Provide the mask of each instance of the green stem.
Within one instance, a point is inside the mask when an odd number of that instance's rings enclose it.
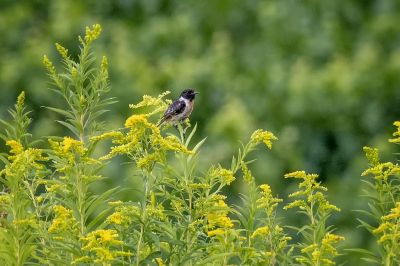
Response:
[[[22,265],[21,256],[21,247],[19,239],[20,235],[19,233],[18,224],[15,229],[14,244],[15,245],[16,265]]]
[[[393,204],[394,207],[396,205],[396,201],[393,194],[392,189],[392,185],[390,185],[387,181],[383,181],[385,182],[385,187],[388,188],[387,190],[390,196],[391,200]]]
[[[81,176],[78,165],[75,169],[76,171],[76,179],[77,199],[77,206],[79,213],[80,233],[82,238],[84,236],[86,231],[85,220],[86,215],[85,206],[85,196],[86,188],[84,182],[81,177]]]
[[[139,265],[140,263],[140,252],[143,239],[144,231],[146,223],[147,216],[146,215],[147,201],[149,190],[149,183],[150,173],[147,172],[143,174],[144,178],[144,199],[142,202],[142,218],[139,239],[138,239],[136,255],[136,265]]]
[[[273,237],[271,233],[269,233],[267,239],[268,237],[268,240],[272,255],[271,260],[271,264],[269,265],[275,265],[275,256],[276,254],[272,237]],[[272,217],[269,215],[267,215],[267,219],[269,230],[273,230],[274,226]]]
[[[250,197],[250,201],[249,218],[247,228],[248,234],[247,232],[248,244],[249,249],[251,246],[251,233],[249,232],[253,231],[254,223],[255,212],[256,198],[257,193],[255,183],[253,179],[250,185],[249,184],[250,188],[250,194],[249,192]]]
[[[226,246],[227,248],[227,242],[226,240],[227,236],[227,232],[225,229],[224,238],[224,242],[225,252],[227,251]],[[227,265],[227,257],[226,254],[223,258],[223,265]]]
[[[82,129],[80,133],[80,140],[83,144],[84,142],[84,116],[82,113],[80,116],[80,124],[82,125],[80,125]]]
[[[143,236],[144,230],[144,224],[141,224],[141,226],[139,238],[137,245],[136,260],[136,265],[140,265],[140,252],[141,244]]]
[[[21,245],[23,244],[21,241],[21,236],[20,225],[17,223],[11,226],[14,227],[14,231],[12,234],[15,250],[15,264],[18,265],[22,265],[22,255],[23,251]],[[14,222],[19,220],[23,218],[22,217],[19,213],[17,206],[23,201],[22,198],[19,197],[21,192],[19,192],[17,187],[13,186],[11,186],[10,185],[11,189],[10,195],[14,195],[10,198],[12,198],[12,206],[11,211],[13,219]],[[19,183],[15,183],[16,186]]]

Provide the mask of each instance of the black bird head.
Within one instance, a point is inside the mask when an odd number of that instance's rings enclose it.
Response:
[[[183,91],[182,92],[180,96],[185,99],[192,101],[195,99],[195,95],[199,93],[200,92],[197,92],[192,89],[187,89]]]

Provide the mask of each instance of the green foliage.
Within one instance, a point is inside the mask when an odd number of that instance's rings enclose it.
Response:
[[[303,171],[290,173],[285,175],[285,178],[293,178],[302,180],[298,186],[301,189],[289,195],[290,198],[300,198],[288,204],[284,209],[299,208],[299,213],[306,215],[309,220],[309,223],[301,227],[293,227],[303,236],[304,240],[299,245],[301,251],[301,255],[296,257],[296,261],[304,265],[335,265],[333,259],[339,255],[334,245],[345,238],[343,237],[332,233],[334,227],[330,226],[327,226],[326,221],[333,211],[341,211],[336,207],[328,202],[323,192],[327,191],[327,188],[320,185],[321,184],[315,180],[319,177],[315,174],[307,174]]]
[[[103,118],[109,130],[119,127],[128,115],[128,104],[137,101],[144,94],[157,95],[167,89],[172,91],[170,98],[175,98],[180,90],[191,86],[201,92],[192,117],[199,125],[193,141],[197,142],[206,135],[208,144],[202,148],[203,158],[226,165],[235,151],[238,140],[245,140],[256,128],[269,128],[281,139],[270,153],[255,152],[258,159],[263,162],[254,166],[253,172],[260,184],[265,177],[284,200],[293,188],[280,178],[284,173],[300,169],[319,174],[322,182],[331,190],[330,200],[342,209],[335,219],[341,234],[347,234],[345,245],[373,249],[374,241],[365,230],[355,230],[357,213],[351,210],[366,208],[366,200],[354,201],[354,195],[360,193],[358,175],[365,168],[362,147],[366,145],[380,148],[384,161],[395,149],[385,141],[385,136],[390,129],[390,123],[399,118],[400,51],[400,6],[398,0],[364,1],[351,0],[319,1],[272,0],[228,1],[127,0],[119,1],[97,0],[80,1],[66,0],[17,1],[5,0],[0,3],[0,34],[2,42],[0,50],[0,117],[4,117],[22,89],[29,95],[27,101],[35,121],[29,129],[34,136],[65,135],[65,128],[56,126],[53,120],[67,121],[41,106],[50,106],[68,110],[58,97],[48,91],[49,82],[41,67],[41,57],[45,52],[51,60],[59,53],[53,43],[57,41],[67,48],[69,57],[77,61],[80,51],[75,42],[85,25],[101,22],[104,27],[104,37],[97,41],[93,51],[100,57],[105,52],[110,63],[109,73],[114,96],[120,101]],[[111,161],[104,174],[111,178],[93,185],[99,191],[109,187],[136,185],[127,165],[119,166],[120,158]],[[240,182],[234,182],[228,190],[231,194],[243,193]],[[54,66],[62,73],[65,69],[62,61],[54,60]],[[287,213],[292,224],[301,222],[298,215]],[[122,192],[126,199],[139,197],[138,193]],[[200,171],[207,171],[208,164],[200,159]],[[358,263],[356,255],[351,264]]]
[[[263,262],[270,256],[269,263],[275,264],[275,248],[280,240],[286,243],[279,248],[284,249],[289,238],[270,240],[266,246],[271,252],[243,256],[242,240],[247,239],[249,247],[253,248],[248,240],[259,235],[262,230],[249,227],[247,232],[234,225],[239,222],[230,217],[235,211],[225,203],[226,196],[222,194],[223,188],[235,181],[235,174],[241,169],[249,176],[246,157],[260,141],[270,148],[276,137],[270,132],[257,130],[232,162],[232,169],[226,169],[219,165],[211,166],[205,175],[197,171],[198,152],[205,139],[192,146],[191,141],[196,131],[196,125],[187,136],[186,130],[180,127],[179,137],[172,134],[163,135],[161,130],[149,120],[164,111],[170,101],[163,100],[165,93],[156,98],[144,96],[142,102],[130,107],[137,111],[141,110],[146,112],[131,115],[125,122],[125,128],[96,135],[99,129],[99,117],[111,100],[104,95],[108,92],[107,62],[104,56],[99,69],[93,65],[95,59],[91,51],[92,42],[98,38],[101,29],[98,24],[87,28],[85,38],[80,37],[81,51],[77,63],[71,59],[66,48],[56,45],[65,66],[65,73],[59,74],[49,59],[45,56],[43,62],[55,87],[54,91],[65,99],[68,108],[47,107],[53,111],[64,116],[64,120],[57,121],[68,128],[74,136],[52,137],[48,139],[49,147],[44,150],[26,147],[21,143],[27,136],[27,128],[31,120],[25,110],[23,93],[19,96],[15,109],[10,111],[14,124],[3,121],[7,128],[3,137],[11,152],[4,157],[6,167],[0,172],[4,191],[1,195],[1,221],[0,234],[3,245],[0,254],[2,264],[12,265],[35,264],[74,264],[91,263],[107,265],[111,263],[126,264],[200,264],[215,263],[226,264],[231,260]],[[101,170],[109,159],[121,155],[126,156],[138,172],[137,176],[142,180],[142,196],[139,202],[110,201],[118,188],[112,188],[99,194],[92,193],[90,189],[92,184],[102,179]],[[99,158],[95,153],[97,144],[104,139],[112,139],[112,146],[109,153]],[[254,188],[254,178],[250,177],[253,188],[251,197],[263,201],[271,196],[264,190],[262,197]],[[265,224],[252,217],[241,214],[242,219],[252,219],[258,224]],[[269,225],[273,224],[274,215],[269,211]],[[280,232],[283,228],[273,227]]]
[[[10,109],[9,112],[12,118],[12,122],[10,123],[4,120],[0,119],[0,123],[2,126],[5,134],[0,134],[0,138],[5,141],[12,140],[17,140],[23,142],[27,145],[27,137],[31,136],[27,131],[28,127],[32,121],[29,115],[30,111],[26,111],[26,108],[24,104],[25,100],[25,92],[21,92],[21,93],[18,97],[17,102],[14,106],[14,109]]]
[[[115,102],[112,98],[104,98],[104,95],[109,91],[108,76],[108,63],[107,58],[103,56],[100,68],[96,69],[92,67],[95,58],[92,53],[90,44],[99,37],[101,30],[100,25],[96,24],[91,28],[87,27],[85,38],[79,37],[80,46],[79,63],[71,59],[67,49],[56,42],[57,50],[62,58],[63,65],[66,73],[58,74],[52,63],[45,54],[43,58],[43,63],[47,69],[50,77],[53,83],[57,88],[52,90],[61,95],[67,104],[68,108],[67,110],[61,108],[47,107],[49,109],[66,117],[65,120],[58,122],[68,128],[78,138],[82,141],[86,141],[85,137],[90,136],[98,131],[98,118],[108,110],[104,109],[109,105]]]
[[[373,220],[374,224],[370,224],[366,221],[360,220],[362,226],[371,233],[379,237],[377,241],[380,247],[379,252],[379,256],[367,253],[365,259],[375,261],[384,265],[398,265],[400,262],[399,242],[400,224],[400,167],[397,163],[387,162],[381,162],[379,156],[379,152],[377,148],[363,147],[370,167],[361,174],[364,176],[373,176],[373,178],[363,179],[365,186],[364,195],[369,201],[369,210],[360,212]],[[393,134],[394,138],[388,141],[396,144],[400,143],[400,122],[396,121],[393,125],[397,126],[397,131]],[[378,224],[377,228],[375,224]]]
[[[0,264],[5,265],[72,265],[226,265],[230,264],[249,265],[335,265],[341,252],[337,243],[345,238],[332,233],[339,226],[327,224],[328,218],[340,209],[326,199],[327,188],[315,179],[319,176],[301,171],[286,174],[285,178],[301,179],[297,191],[288,196],[294,199],[282,209],[299,208],[298,212],[308,218],[301,224],[285,224],[279,214],[281,199],[273,195],[269,184],[258,185],[250,167],[255,160],[249,158],[260,144],[270,149],[277,138],[273,133],[259,129],[253,132],[248,142],[241,146],[228,167],[210,161],[207,171],[202,171],[198,164],[205,156],[201,151],[206,145],[205,139],[195,142],[197,124],[193,128],[187,123],[179,125],[177,135],[170,132],[167,124],[160,128],[155,124],[171,101],[164,99],[168,92],[155,97],[145,95],[140,103],[129,105],[134,113],[127,118],[123,128],[108,131],[102,125],[102,115],[114,100],[106,95],[109,91],[107,61],[105,56],[98,67],[92,45],[102,32],[99,24],[87,28],[84,37],[79,37],[80,51],[76,62],[63,46],[55,44],[64,65],[64,72],[59,74],[52,62],[45,56],[43,61],[56,92],[65,100],[67,107],[46,107],[64,118],[56,121],[70,130],[72,136],[49,136],[47,142],[41,142],[42,148],[33,148],[39,142],[30,142],[28,130],[31,120],[24,104],[25,94],[19,96],[14,108],[10,111],[12,122],[0,121],[6,128],[1,136],[10,150],[2,155],[4,165],[0,173],[0,180],[3,190],[0,194]],[[380,261],[386,265],[398,265],[400,208],[399,165],[392,163],[380,163],[377,149],[365,148],[371,166],[362,175],[372,174],[375,179],[364,182],[369,186],[370,212],[362,211],[375,218],[379,226],[361,222],[372,234],[379,235]],[[96,193],[94,186],[106,178],[103,169],[118,156],[127,160],[138,182],[139,200],[119,198],[117,193],[123,190],[116,186]],[[240,204],[231,204],[233,195],[225,193],[228,187],[239,182],[244,186]],[[390,142],[399,143],[400,122],[395,122],[398,128]],[[291,234],[288,228],[295,229],[298,234]],[[103,147],[111,142],[105,153]]]
[[[0,172],[0,181],[4,190],[0,194],[0,240],[2,244],[0,248],[0,260],[2,264],[17,265],[23,265],[34,257],[37,243],[40,241],[40,237],[31,231],[41,231],[42,224],[39,219],[41,214],[42,209],[36,197],[41,182],[47,174],[44,162],[48,160],[44,155],[43,151],[39,149],[29,148],[24,147],[21,143],[29,135],[26,130],[31,120],[28,116],[29,112],[25,112],[24,100],[25,94],[21,92],[14,109],[10,111],[14,124],[3,121],[1,122],[6,125],[6,134],[2,136],[6,143],[10,148],[10,153],[2,156],[5,166]]]

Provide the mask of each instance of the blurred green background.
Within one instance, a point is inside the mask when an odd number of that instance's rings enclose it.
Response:
[[[95,46],[99,59],[103,53],[109,58],[112,93],[120,101],[112,107],[107,119],[109,128],[119,128],[130,113],[127,104],[138,102],[143,94],[155,95],[166,90],[172,91],[171,97],[177,97],[183,88],[192,87],[201,92],[191,121],[198,124],[197,140],[207,136],[207,141],[202,151],[205,165],[218,161],[227,166],[240,141],[246,142],[253,130],[261,128],[273,131],[280,138],[271,152],[260,149],[253,157],[259,158],[253,165],[253,171],[259,182],[268,182],[279,197],[284,197],[296,187],[282,177],[284,173],[301,169],[320,174],[323,181],[329,189],[329,199],[343,210],[330,220],[346,238],[345,247],[366,247],[373,250],[375,240],[362,229],[356,228],[358,215],[354,210],[366,207],[366,199],[361,197],[360,174],[367,166],[361,150],[364,145],[379,146],[386,158],[393,160],[396,148],[386,142],[393,130],[392,122],[400,117],[400,0],[347,0],[325,1],[274,0],[268,1],[248,0],[190,1],[166,0],[91,0],[87,1],[43,0],[18,1],[2,0],[0,4],[0,118],[7,118],[7,108],[13,104],[19,92],[24,89],[35,120],[32,130],[35,137],[57,134],[64,135],[69,133],[53,121],[58,117],[41,106],[63,106],[63,102],[48,90],[49,82],[41,63],[43,54],[47,54],[56,65],[60,66],[54,44],[59,41],[74,55],[78,54],[77,35],[84,35],[84,26],[99,23],[103,26],[103,34]],[[116,164],[108,168],[109,182],[107,186],[119,184],[137,184],[129,174],[121,174],[120,165]],[[341,257],[350,265],[359,262],[357,253]],[[285,223],[295,224],[297,219],[293,213],[283,212]],[[241,192],[239,180],[229,192],[234,199]]]

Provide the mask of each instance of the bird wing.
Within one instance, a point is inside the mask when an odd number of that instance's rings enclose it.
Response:
[[[161,124],[172,117],[181,113],[184,111],[186,105],[184,101],[178,100],[176,100],[168,107],[163,116],[158,124],[160,125]]]
[[[183,112],[185,108],[185,102],[180,100],[176,100],[167,108],[166,112],[165,112],[163,117],[168,118],[172,116],[177,115]]]

